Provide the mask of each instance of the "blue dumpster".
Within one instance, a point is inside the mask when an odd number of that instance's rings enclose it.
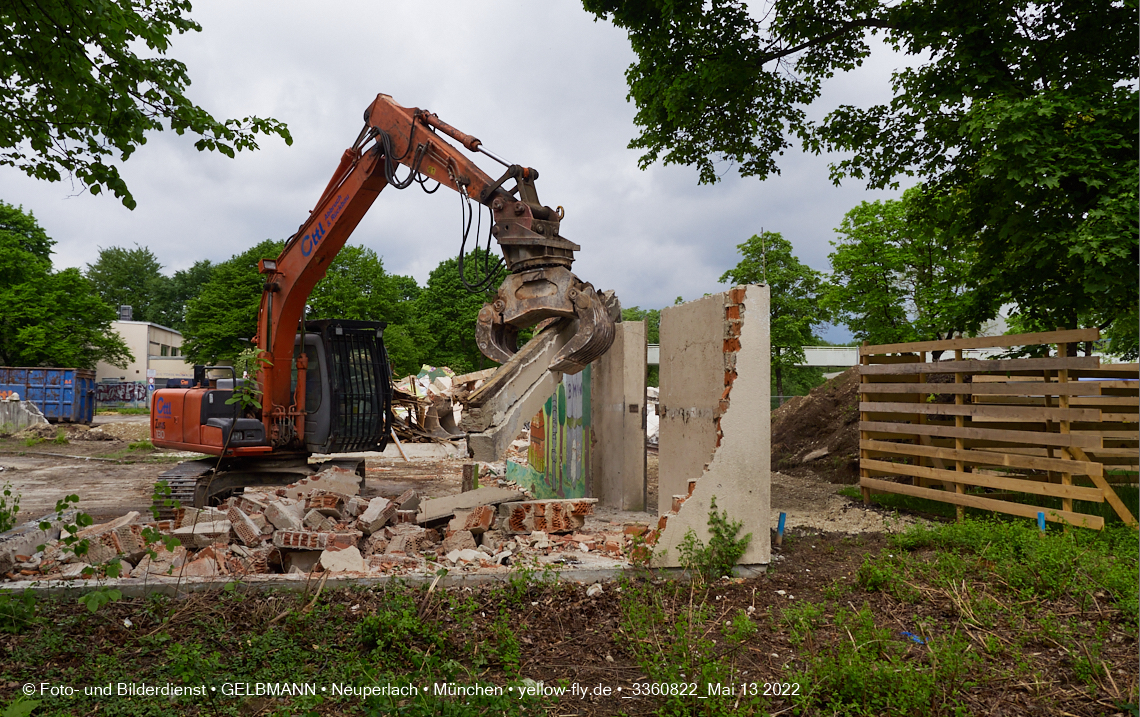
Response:
[[[94,417],[95,401],[95,372],[91,370],[71,368],[44,368],[0,367],[0,400],[16,392],[24,400],[33,402],[48,420],[54,422],[68,422],[91,423]]]

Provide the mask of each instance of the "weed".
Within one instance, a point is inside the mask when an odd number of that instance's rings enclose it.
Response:
[[[36,599],[33,591],[25,590],[18,597],[13,591],[0,591],[0,632],[18,634],[28,627],[35,615]]]
[[[65,445],[70,443],[65,432],[61,429],[57,431],[56,435],[52,441],[53,444],[60,445]]]
[[[0,534],[9,530],[16,526],[16,517],[19,511],[20,493],[13,493],[11,482],[5,482],[0,492]]]
[[[102,586],[78,598],[78,602],[83,605],[92,613],[97,612],[100,608],[109,603],[122,599],[122,592],[105,586]],[[117,574],[118,563],[115,563],[114,571]]]
[[[809,638],[814,630],[821,624],[825,613],[823,606],[805,601],[784,608],[781,617],[788,626],[790,634],[789,638],[793,645],[799,645]]]
[[[150,452],[155,450],[153,445],[149,440],[145,439],[139,441],[133,442],[128,445],[128,449],[131,451],[143,451]]]
[[[695,697],[686,695],[681,686],[700,686],[702,696],[708,684],[725,685],[734,682],[737,676],[735,664],[737,654],[757,631],[752,619],[744,610],[738,610],[730,620],[718,626],[717,611],[707,602],[708,594],[699,584],[668,583],[666,589],[651,582],[623,578],[620,582],[620,631],[625,649],[634,657],[650,684],[672,686],[674,692],[660,695],[663,704],[657,714],[668,715],[695,714]],[[745,714],[761,706],[764,698],[760,696],[707,695],[700,705],[702,714],[716,715]]]
[[[383,607],[372,614],[364,617],[356,628],[356,637],[360,645],[381,664],[397,665],[407,662],[422,668],[426,654],[444,651],[446,643],[442,636],[421,621],[417,607],[408,592],[393,592],[388,595]]]
[[[962,644],[950,641],[936,654],[930,647],[923,660],[909,658],[910,646],[887,630],[876,626],[870,608],[866,604],[856,612],[838,608],[834,620],[834,639],[827,649],[813,651],[804,668],[790,679],[804,685],[804,692],[797,700],[800,707],[807,709],[814,706],[829,714],[843,715],[888,714],[924,715],[939,712],[944,707],[954,707],[954,695],[964,687],[961,678],[972,659]]]
[[[710,500],[710,510],[708,518],[709,542],[707,546],[696,535],[691,529],[685,535],[679,547],[681,564],[689,571],[696,573],[704,582],[712,582],[726,575],[730,575],[747,548],[752,536],[751,532],[738,540],[737,536],[744,524],[739,521],[730,521],[726,512],[717,513],[715,495]]]
[[[32,447],[45,442],[45,440],[41,437],[32,435],[26,438],[23,444],[28,447]]]

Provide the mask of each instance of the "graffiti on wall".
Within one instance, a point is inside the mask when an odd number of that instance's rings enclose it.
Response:
[[[140,382],[123,382],[119,383],[96,383],[96,400],[98,404],[121,403],[145,403],[147,399],[147,384]]]
[[[587,368],[576,375],[565,375],[557,389],[531,421],[528,466],[523,466],[508,462],[507,478],[527,487],[538,499],[588,497],[591,442],[591,367]]]

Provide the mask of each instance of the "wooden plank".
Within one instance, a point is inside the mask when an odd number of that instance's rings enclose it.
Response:
[[[1099,356],[1086,357],[1034,358],[1025,359],[941,361],[939,362],[872,365],[860,366],[860,373],[868,375],[896,375],[965,372],[983,372],[987,371],[1005,373],[1011,371],[1030,371],[1093,368],[1099,366]]]
[[[1123,396],[1073,396],[1070,403],[1071,407],[1095,408],[1103,410],[1116,409],[1140,406],[1140,400],[1135,397]],[[1065,395],[1060,393],[1054,393],[1050,391],[1043,396],[1039,394],[1018,396],[1005,394],[1001,395],[974,395],[974,402],[980,404],[1033,405],[1044,406],[1044,397]]]
[[[1135,526],[1139,525],[1128,509],[1123,503],[1111,485],[1105,480],[1103,476],[1090,476],[1094,483],[1104,491],[1105,497],[1119,517],[1128,525]],[[1080,448],[1074,447],[1071,452],[1078,460],[1088,461],[1089,457]]]
[[[1032,519],[1036,519],[1038,511],[1045,513],[1046,520],[1051,522],[1066,523],[1098,530],[1103,529],[1104,521],[1102,517],[1062,511],[991,499],[969,494],[958,494],[948,491],[925,488],[864,477],[861,481],[861,487],[870,490],[908,495],[931,500],[1015,515]]]
[[[1093,502],[1104,502],[1104,494],[1100,488],[1057,484],[1023,479],[937,469],[923,466],[915,466],[868,459],[865,467],[870,471],[880,471],[887,474],[908,476],[948,482],[952,482],[1010,491]]]
[[[1136,369],[1128,368],[1123,369],[1110,367],[1106,368],[1102,367],[1097,369],[1083,369],[1076,371],[1070,375],[1070,379],[1085,378],[1100,380],[1109,379],[1136,380],[1138,373]]]
[[[902,424],[883,422],[860,421],[859,431],[871,431],[898,434],[927,435],[945,438],[957,438],[1002,441],[1035,445],[1066,447],[1075,446],[1091,448],[1100,448],[1102,444],[1099,436],[1080,434],[1063,434],[1028,431],[968,427],[958,428],[954,426]]]
[[[962,349],[991,348],[1072,342],[1095,341],[1099,339],[1099,330],[1095,328],[1034,333],[915,342],[867,346],[860,347],[861,354],[881,354],[892,353],[946,351]]]
[[[875,383],[861,384],[859,388],[860,393],[877,394],[889,393],[954,394],[992,395],[1018,397],[1024,396],[1067,395],[1095,397],[1101,397],[1102,385],[1098,382],[1072,382],[1067,384],[1039,382],[967,383],[961,384],[939,383]]]
[[[932,457],[936,457],[946,460],[961,460],[972,465],[998,466],[1034,470],[1055,471],[1059,472],[1066,471],[1081,475],[1103,475],[1103,466],[1098,462],[1089,462],[1004,453],[914,445],[874,440],[861,441],[861,449],[872,453]]]
[[[1024,407],[1011,407],[982,404],[955,405],[951,404],[927,403],[913,404],[909,403],[871,402],[866,405],[867,412],[890,413],[903,413],[948,416],[967,416],[975,418],[1003,419],[1017,421],[1043,422],[1047,420],[1065,420],[1087,422],[1101,422],[1101,411],[1094,409],[1071,409]]]

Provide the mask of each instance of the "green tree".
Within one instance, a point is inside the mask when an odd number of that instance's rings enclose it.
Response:
[[[134,249],[118,247],[100,248],[98,258],[94,264],[88,264],[86,274],[100,296],[106,303],[116,309],[123,305],[132,306],[132,320],[158,322],[161,314],[160,298],[167,290],[167,285],[170,279],[161,273],[162,265],[149,249],[136,245]]]
[[[933,228],[913,209],[922,196],[919,189],[910,189],[898,200],[864,202],[847,213],[837,231],[841,238],[830,255],[832,274],[820,302],[861,341],[877,344],[950,338],[954,335],[977,331],[980,327],[971,317],[969,273],[974,262],[969,247],[948,240],[948,233]]]
[[[794,254],[792,244],[779,233],[765,231],[737,246],[742,258],[739,263],[720,277],[720,282],[736,285],[747,284],[768,284],[770,291],[770,321],[771,367],[777,395],[785,396],[785,376],[795,373],[802,383],[803,370],[797,365],[806,361],[802,347],[819,342],[814,329],[828,321],[828,314],[819,304],[818,298],[822,282],[822,274],[803,264]]]
[[[646,321],[647,344],[660,344],[660,309],[643,310],[639,307],[622,308],[622,321]],[[659,387],[660,365],[650,365],[647,372],[647,386]]]
[[[405,324],[410,314],[410,306],[406,297],[409,292],[408,281],[415,287],[415,280],[410,277],[399,277],[387,274],[384,269],[382,260],[372,249],[362,246],[346,245],[329,266],[326,276],[317,284],[309,298],[310,318],[337,318],[376,321],[382,320],[394,324]]]
[[[317,283],[308,299],[309,319],[333,318],[390,322],[385,337],[390,359],[402,369],[419,358],[416,342],[420,337],[417,327],[402,326],[413,316],[408,295],[415,296],[418,288],[411,277],[389,275],[384,271],[382,260],[372,249],[347,244],[330,264],[326,276]],[[186,325],[183,352],[195,363],[208,363],[233,359],[250,344],[245,342],[256,334],[263,279],[257,272],[258,259],[279,256],[284,242],[267,240],[260,244],[209,269],[210,279],[204,283],[199,294],[186,303]]]
[[[50,256],[55,242],[49,238],[30,213],[0,201],[0,304],[6,308],[0,315],[0,365],[17,366],[48,366],[92,368],[101,360],[123,368],[133,358],[125,343],[110,327],[116,312],[101,299],[90,282],[75,268],[53,273]]]
[[[743,176],[765,177],[779,171],[775,160],[797,137],[809,151],[841,151],[849,155],[832,166],[832,179],[857,178],[874,188],[896,187],[907,177],[919,177],[926,190],[918,207],[951,244],[975,245],[970,307],[976,322],[990,317],[1007,301],[1047,326],[1071,326],[1083,315],[1098,315],[1119,334],[1135,331],[1137,246],[1137,47],[1136,3],[1099,0],[999,0],[990,2],[774,0],[758,13],[741,0],[710,2],[664,0],[584,0],[585,9],[626,29],[638,59],[626,73],[641,132],[630,147],[642,149],[641,166],[656,162],[697,165],[702,183],[718,180],[717,161],[735,163]],[[870,54],[869,36],[878,33],[913,63],[892,75],[893,100],[870,108],[836,107],[820,122],[809,122],[803,109],[820,95],[821,81],[860,65]]]
[[[154,310],[148,314],[153,322],[181,331],[185,330],[187,303],[197,296],[201,289],[211,279],[215,266],[211,261],[204,259],[196,262],[187,269],[176,271],[168,280],[161,282]]]
[[[259,259],[278,256],[284,247],[284,241],[267,239],[255,246],[215,266],[210,277],[197,296],[187,302],[182,353],[193,363],[212,365],[224,360],[233,360],[250,345],[249,341],[256,335],[258,314],[264,281],[256,269]]]
[[[249,117],[219,121],[183,94],[190,81],[185,64],[166,56],[172,35],[202,30],[189,16],[190,3],[183,0],[76,2],[18,0],[0,5],[0,133],[0,164],[17,167],[34,178],[55,181],[73,175],[94,194],[109,190],[131,209],[136,203],[119,172],[118,162],[125,161],[146,139],[146,132],[168,127],[180,135],[188,132],[199,137],[194,145],[200,150],[215,150],[233,158],[236,150],[257,149],[256,134],[277,134],[289,144],[293,141],[285,125],[270,118]]]
[[[430,274],[426,285],[420,293],[415,303],[416,324],[424,341],[421,354],[424,361],[437,366],[447,366],[459,373],[474,371],[494,364],[479,352],[475,339],[475,327],[478,314],[484,303],[493,301],[495,292],[506,274],[501,268],[486,292],[470,293],[460,280],[458,258],[449,258],[440,263]],[[485,258],[485,250],[476,249],[466,255],[465,266],[468,282],[474,282]]]

